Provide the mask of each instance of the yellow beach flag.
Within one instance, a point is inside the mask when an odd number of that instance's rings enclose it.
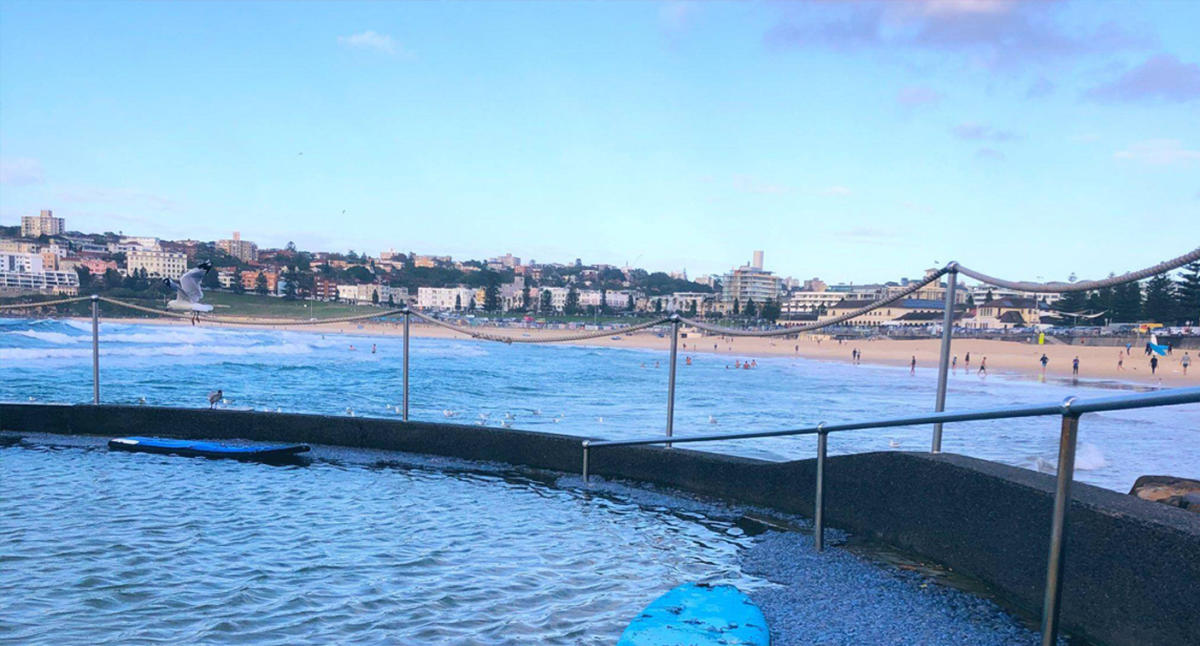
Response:
[[[1040,345],[1044,345],[1045,340],[1045,336],[1044,332],[1040,332],[1038,338],[1038,344]]]

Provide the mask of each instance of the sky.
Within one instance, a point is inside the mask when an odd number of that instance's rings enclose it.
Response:
[[[722,273],[764,249],[767,269],[800,278],[864,282],[910,277],[952,260],[1004,278],[1059,280],[1142,268],[1200,244],[1200,2],[941,0],[898,2],[603,3],[19,2],[0,0],[0,225],[51,208],[73,229],[178,238],[221,239],[236,231],[261,245],[376,253],[386,249],[478,259],[511,252],[527,261],[606,263],[699,274]]]

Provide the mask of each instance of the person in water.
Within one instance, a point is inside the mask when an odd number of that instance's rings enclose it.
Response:
[[[987,374],[986,361],[987,357],[986,356],[981,360],[978,371],[978,374],[986,376]]]
[[[915,355],[913,355],[910,362],[910,375],[915,375],[915,371],[916,361]]]
[[[968,351],[965,355],[964,360],[964,369],[969,371],[970,367],[970,354]]]
[[[951,366],[952,372],[956,372],[957,362],[957,355],[952,356]]]

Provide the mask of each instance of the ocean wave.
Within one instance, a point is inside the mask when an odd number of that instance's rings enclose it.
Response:
[[[14,330],[3,334],[26,337],[55,344],[64,344],[77,343],[88,339],[81,336],[74,336],[60,332],[29,330]]]
[[[1101,449],[1096,445],[1088,443],[1080,443],[1076,452],[1075,467],[1078,470],[1092,470],[1101,469],[1107,467],[1108,463]]]
[[[279,345],[261,346],[184,345],[153,346],[101,347],[101,357],[142,357],[159,356],[178,357],[201,356],[243,356],[266,355],[302,355],[312,353],[312,348],[304,343],[284,343]],[[0,360],[66,359],[91,357],[91,348],[0,348]]]

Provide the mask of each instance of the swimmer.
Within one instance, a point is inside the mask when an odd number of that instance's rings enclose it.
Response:
[[[735,369],[740,369],[742,366],[740,359],[735,361]]]
[[[352,351],[356,351],[356,350],[355,346],[351,344],[350,346],[349,344],[349,350]]]
[[[915,371],[916,361],[915,355],[913,355],[911,359],[910,366],[910,375],[915,375]]]
[[[748,363],[743,364],[743,369],[748,370],[751,368],[751,364],[747,362]]]
[[[692,359],[689,355],[685,360],[685,365],[692,365]]]
[[[756,360],[752,360],[751,362],[751,366],[756,368],[757,367],[757,363]]]
[[[373,343],[371,349],[371,353],[374,354],[376,353],[377,349],[376,344]]]

